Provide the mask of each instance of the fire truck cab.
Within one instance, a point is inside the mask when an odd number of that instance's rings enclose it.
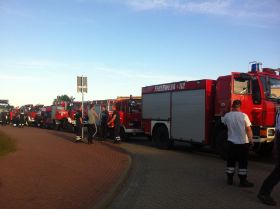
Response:
[[[117,97],[117,99],[113,101],[116,105],[118,112],[119,110],[121,125],[121,138],[124,139],[128,138],[129,136],[134,135],[142,134],[143,132],[141,125],[142,104],[141,101],[142,101],[140,96],[134,96],[136,97],[129,96],[131,97]]]
[[[120,123],[121,127],[120,134],[122,139],[126,139],[130,137],[128,136],[143,134],[143,131],[141,125],[141,111],[142,107],[141,102],[141,97],[139,96],[132,97],[132,96],[127,97],[123,96],[121,97],[117,97],[117,99],[98,100],[94,101],[93,102],[96,111],[99,116],[101,112],[101,107],[104,106],[106,107],[109,113],[109,118],[111,117],[113,112],[112,110],[112,106],[115,105],[120,115]],[[98,125],[100,125],[98,119],[97,124]]]
[[[215,110],[215,122],[226,113],[230,111],[232,102],[237,99],[242,101],[241,111],[248,115],[252,123],[252,128],[254,136],[255,146],[256,151],[261,151],[266,150],[271,151],[272,147],[272,141],[274,140],[275,130],[275,120],[276,114],[280,106],[280,82],[279,69],[263,68],[260,66],[263,64],[254,62],[251,66],[251,70],[247,73],[239,73],[235,72],[227,76],[222,76],[217,79],[216,89]],[[218,128],[216,131],[217,140],[216,142],[219,147],[221,145],[221,141],[225,141],[226,135],[225,130]],[[225,145],[219,148],[224,149]]]
[[[68,111],[66,110],[67,104],[63,102],[62,103],[56,104],[51,106],[51,118],[53,125],[54,129],[65,129],[66,125],[67,127],[68,119]]]

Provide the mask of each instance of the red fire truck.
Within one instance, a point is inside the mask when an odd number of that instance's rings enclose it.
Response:
[[[67,104],[65,102],[61,102],[51,106],[51,113],[52,127],[55,129],[66,129],[66,127],[68,123],[68,117]]]
[[[38,127],[47,128],[51,128],[53,127],[52,112],[52,106],[45,106],[41,108],[41,116],[37,118],[41,120],[38,120],[38,125],[39,123]]]
[[[45,105],[41,105],[39,104],[34,106],[32,105],[26,105],[21,108],[23,108],[25,113],[27,116],[27,122],[29,126],[34,125],[34,126],[38,126],[38,118],[41,113],[41,108]]]
[[[20,111],[23,111],[27,118],[26,118],[28,126],[30,126],[34,124],[35,120],[36,113],[32,111],[31,111],[33,107],[33,105],[31,104],[27,104],[25,105],[24,105],[20,107]]]
[[[119,110],[121,124],[121,128],[120,133],[122,139],[126,139],[130,137],[128,136],[142,134],[143,132],[141,125],[141,116],[142,108],[141,97],[137,96],[133,97],[131,96],[129,97],[116,97],[118,98],[113,101],[116,105],[118,111]]]
[[[126,139],[130,137],[128,136],[134,135],[143,134],[143,131],[141,125],[141,97],[138,96],[134,97],[131,96],[127,97],[117,97],[117,99],[97,100],[92,102],[95,106],[95,110],[99,115],[101,112],[101,108],[104,104],[106,106],[110,116],[111,118],[112,112],[112,108],[113,104],[115,104],[118,110],[120,115],[121,131],[121,138]]]
[[[256,151],[270,146],[274,138],[275,128],[274,130],[276,110],[280,107],[280,82],[279,69],[261,68],[261,63],[253,63],[250,72],[246,73],[242,73],[234,72],[229,75],[219,77],[217,80],[207,80],[185,81],[158,85],[142,87],[142,108],[143,128],[146,135],[151,136],[155,144],[160,148],[168,148],[176,141],[188,142],[200,145],[210,145],[218,151],[222,156],[226,156],[226,148],[227,132],[226,127],[222,125],[221,118],[225,113],[230,111],[232,101],[238,99],[242,101],[242,106],[241,110],[248,115],[252,123]]]

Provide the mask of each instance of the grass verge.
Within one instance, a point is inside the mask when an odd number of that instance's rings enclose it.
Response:
[[[11,152],[14,152],[16,150],[16,146],[14,140],[12,139],[8,136],[2,132],[0,132],[0,157],[5,155]]]

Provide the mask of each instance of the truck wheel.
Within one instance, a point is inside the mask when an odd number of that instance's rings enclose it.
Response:
[[[217,134],[215,141],[216,141],[215,145],[216,143],[216,150],[222,159],[227,159],[228,153],[228,148],[227,135],[227,131],[225,130],[221,131]]]
[[[170,140],[168,130],[165,126],[162,125],[155,128],[152,138],[152,139],[156,147],[158,147],[160,149],[167,149],[171,148],[173,144],[172,140]]]

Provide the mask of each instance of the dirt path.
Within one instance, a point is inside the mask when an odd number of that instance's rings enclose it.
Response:
[[[106,195],[117,181],[123,171],[127,168],[129,160],[128,155],[120,150],[119,147],[109,146],[104,143],[97,142],[92,145],[73,143],[73,134],[33,128],[25,128],[21,129],[12,127],[0,127],[0,130],[4,132],[16,140],[17,148],[16,152],[0,158],[0,209],[7,209],[84,209],[91,208]]]

